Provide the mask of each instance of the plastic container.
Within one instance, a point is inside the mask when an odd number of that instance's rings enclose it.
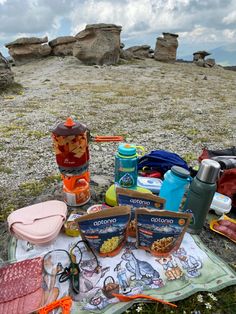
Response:
[[[169,211],[178,212],[183,196],[187,189],[189,185],[191,179],[189,171],[181,167],[177,166],[172,166],[171,170],[167,171],[164,176],[164,180],[160,190],[159,196],[165,199],[166,201],[164,208]]]
[[[75,220],[83,215],[75,212],[72,212],[69,216],[64,224],[64,230],[67,235],[73,237],[78,237],[80,234],[78,227],[77,221]]]
[[[217,215],[221,215],[226,214],[230,212],[232,206],[232,202],[231,198],[220,193],[216,192],[214,195],[213,200],[210,206],[210,209],[214,210]]]
[[[118,146],[118,150],[115,156],[115,184],[121,187],[126,188],[136,188],[137,184],[138,170],[138,156],[137,149],[141,149],[144,153],[144,148],[141,146],[137,146],[129,144],[121,144]]]
[[[22,208],[14,211],[7,218],[9,229],[14,236],[20,239],[26,240],[31,243],[40,245],[45,244],[45,245],[50,243],[56,238],[60,231],[66,218],[67,212],[67,207],[65,203],[60,201],[55,200],[51,200]]]
[[[156,178],[146,177],[138,176],[137,183],[138,186],[141,187],[148,189],[154,193],[157,194],[159,194],[162,184],[163,183],[161,179]]]

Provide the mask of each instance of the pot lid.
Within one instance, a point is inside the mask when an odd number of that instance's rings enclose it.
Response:
[[[73,135],[77,135],[85,133],[87,129],[87,127],[83,124],[77,121],[75,121],[70,117],[68,117],[65,122],[63,122],[59,123],[56,127],[52,129],[52,133],[56,135],[66,136]]]

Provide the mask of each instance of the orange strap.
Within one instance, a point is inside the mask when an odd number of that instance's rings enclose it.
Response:
[[[58,308],[59,307],[63,309],[62,314],[70,314],[70,310],[72,305],[72,301],[71,297],[67,296],[67,297],[62,298],[51,303],[42,308],[38,311],[38,314],[45,314],[49,313],[54,309]]]

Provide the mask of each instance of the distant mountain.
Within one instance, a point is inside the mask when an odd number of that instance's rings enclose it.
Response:
[[[225,45],[211,50],[207,50],[211,55],[207,57],[210,58],[214,58],[217,64],[219,64],[223,66],[231,66],[236,65],[236,43],[233,44]],[[180,56],[181,59],[189,61],[192,61],[193,57],[193,55],[189,55],[187,56]]]

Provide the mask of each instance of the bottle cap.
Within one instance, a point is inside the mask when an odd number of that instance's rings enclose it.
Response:
[[[171,170],[176,176],[183,178],[188,178],[190,176],[190,172],[184,168],[183,168],[179,166],[173,166],[172,165]]]
[[[216,161],[209,159],[203,159],[201,163],[200,168],[197,174],[197,178],[202,181],[208,183],[214,183],[217,181],[220,170],[220,164]]]
[[[136,146],[128,144],[120,144],[118,147],[118,153],[125,156],[133,156],[135,157],[137,152],[136,151]]]

